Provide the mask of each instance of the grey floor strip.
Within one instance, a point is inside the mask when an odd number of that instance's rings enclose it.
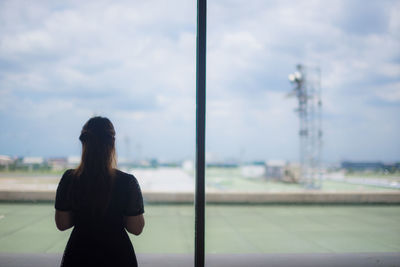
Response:
[[[206,267],[213,267],[283,267],[322,267],[345,267],[350,266],[355,267],[386,266],[395,267],[400,266],[400,253],[342,253],[338,254],[332,253],[325,253],[321,254],[210,254],[206,256]],[[0,267],[48,267],[59,266],[62,254],[28,254],[0,253]],[[193,255],[187,254],[138,254],[139,267],[155,267],[159,266],[166,267],[188,267],[193,266]]]

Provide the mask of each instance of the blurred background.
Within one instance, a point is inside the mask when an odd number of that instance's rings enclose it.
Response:
[[[258,205],[268,193],[376,193],[398,194],[400,186],[400,1],[228,1],[220,0],[208,2],[207,58],[206,191],[214,195],[207,207],[206,230],[206,248],[209,253],[338,252],[400,251],[400,229],[395,223],[400,217],[399,206],[341,206],[341,198],[327,214],[324,206]],[[118,168],[137,176],[147,202],[148,230],[133,242],[138,252],[163,253],[190,253],[193,249],[193,215],[195,124],[196,1],[0,1],[0,192],[0,227],[0,252],[61,252],[69,233],[57,233],[53,226],[51,201],[62,173],[79,165],[81,146],[78,138],[82,126],[91,117],[97,115],[110,118],[116,129]],[[18,225],[18,216],[29,210],[34,211],[38,225],[53,242],[21,246],[21,236],[11,229],[18,227],[35,238],[34,229],[27,224]],[[166,241],[155,245],[152,239],[161,237]],[[171,233],[162,232],[164,225],[169,225]],[[247,220],[236,218],[241,213]],[[379,240],[374,246],[370,240]]]

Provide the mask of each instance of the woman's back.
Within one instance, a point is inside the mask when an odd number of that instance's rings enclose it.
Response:
[[[63,259],[63,266],[85,266],[102,264],[99,266],[136,266],[136,259],[133,248],[125,229],[125,216],[137,216],[144,213],[142,195],[136,178],[132,175],[116,170],[108,206],[103,213],[97,212],[95,214],[87,199],[83,184],[86,177],[76,177],[73,170],[69,170],[64,173],[57,190],[55,209],[62,211],[72,211],[75,226],[67,245]]]
[[[116,162],[115,145],[115,130],[110,120],[102,117],[92,117],[83,127],[79,139],[82,144],[82,153],[81,162],[76,169],[66,171],[61,179],[57,190],[55,207],[56,211],[55,216],[56,224],[59,230],[65,230],[74,227],[64,253],[62,266],[137,266],[135,252],[125,229],[134,234],[139,235],[144,227],[143,208],[143,200],[139,185],[135,177],[115,169]]]

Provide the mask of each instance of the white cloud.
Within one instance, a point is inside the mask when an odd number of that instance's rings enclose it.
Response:
[[[395,83],[384,85],[386,86],[378,87],[375,91],[376,95],[381,99],[388,102],[395,103],[400,103],[400,82],[395,82]]]
[[[236,157],[243,148],[248,158],[297,158],[297,118],[294,111],[296,100],[284,98],[291,88],[286,78],[298,62],[321,67],[326,135],[326,157],[335,160],[347,155],[355,159],[367,151],[377,151],[370,155],[370,159],[399,159],[400,153],[395,148],[400,146],[395,134],[399,132],[400,123],[394,114],[399,113],[400,42],[399,17],[395,11],[400,5],[395,1],[386,1],[367,5],[362,2],[349,3],[344,1],[211,1],[208,6],[207,89],[207,145],[209,150],[221,157]],[[50,1],[37,2],[1,1],[0,6],[0,118],[7,122],[16,119],[35,133],[39,139],[46,135],[34,122],[45,121],[54,128],[71,128],[79,130],[81,124],[94,113],[110,116],[123,136],[128,136],[142,144],[145,155],[177,158],[190,156],[193,151],[195,115],[195,36],[196,24],[195,1],[175,1],[68,1],[61,3]],[[0,138],[0,153],[25,153],[17,141],[10,146],[5,133]],[[361,133],[366,136],[364,141],[359,141],[356,154],[347,137],[355,138]],[[40,148],[33,154],[51,154],[53,148]],[[22,131],[14,121],[9,127],[9,131]],[[71,137],[60,134],[58,138],[66,144]],[[75,153],[65,145],[61,153]],[[366,30],[359,26],[374,24]],[[368,134],[368,127],[375,127]],[[382,116],[387,124],[380,122]]]

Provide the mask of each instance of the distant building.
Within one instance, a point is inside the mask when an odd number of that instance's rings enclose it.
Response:
[[[57,157],[53,158],[49,158],[47,159],[47,163],[52,170],[56,170],[57,171],[66,169],[68,166],[68,162],[67,158],[63,157]]]
[[[22,163],[25,165],[40,165],[44,163],[44,158],[42,157],[25,157],[22,159]]]
[[[384,163],[384,171],[387,172],[391,173],[400,172],[400,162],[394,162],[392,163]]]
[[[13,160],[10,156],[3,155],[0,155],[0,165],[6,165],[10,164],[14,162],[14,158]]]
[[[270,160],[265,162],[265,166],[266,172],[265,177],[268,179],[272,180],[276,180],[287,183],[298,183],[300,179],[301,167],[298,163],[290,163],[283,160]]]
[[[206,163],[206,167],[223,168],[236,168],[240,165],[236,162],[232,161],[227,161],[225,162],[208,162]]]
[[[253,164],[249,165],[244,165],[240,167],[241,173],[242,176],[246,178],[254,178],[265,177],[266,171],[265,165]]]
[[[356,162],[348,161],[345,161],[341,162],[341,168],[345,169],[347,171],[378,171],[383,170],[384,166],[385,165],[381,162]]]
[[[284,178],[286,162],[283,160],[269,160],[265,162],[266,170],[266,178],[269,179],[273,179],[280,180]]]
[[[357,171],[361,171],[361,172],[365,171],[378,172],[382,171],[385,172],[393,172],[400,171],[400,162],[389,163],[377,162],[362,162],[342,161],[341,164],[341,168],[344,169],[349,172]]]
[[[81,158],[80,156],[68,156],[67,159],[67,168],[75,168],[80,164]]]
[[[15,160],[9,156],[4,155],[0,155],[0,169],[5,170],[9,170],[9,166],[14,163]]]
[[[293,183],[297,183],[300,181],[301,171],[301,165],[298,163],[287,163],[284,169],[284,176],[282,180],[284,182]]]
[[[21,163],[24,168],[28,168],[30,171],[39,169],[43,166],[45,162],[43,157],[25,157],[23,158]]]

